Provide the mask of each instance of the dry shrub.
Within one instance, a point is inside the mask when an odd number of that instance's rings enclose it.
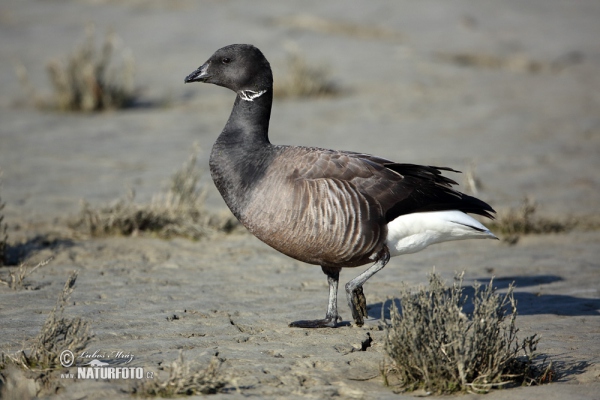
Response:
[[[178,359],[171,364],[168,379],[162,381],[158,379],[144,381],[133,389],[134,393],[140,396],[172,397],[184,395],[210,394],[214,394],[220,391],[229,382],[220,372],[221,361],[217,357],[213,357],[206,368],[201,370],[193,369],[190,363],[184,361],[183,353],[180,351]]]
[[[327,19],[308,14],[299,14],[277,18],[273,21],[278,25],[285,26],[293,29],[297,29],[326,34],[338,35],[362,39],[381,40],[396,42],[402,42],[402,36],[399,32],[380,26],[376,26],[360,24],[344,21]]]
[[[540,217],[536,214],[538,206],[532,199],[526,197],[519,208],[500,213],[497,220],[490,222],[488,226],[492,230],[503,235],[503,240],[511,244],[515,244],[519,239],[521,235],[534,234],[543,234],[567,232],[576,227],[578,223],[574,218],[568,218],[563,220]]]
[[[438,53],[438,58],[444,61],[450,62],[462,66],[495,69],[504,69],[516,72],[522,72],[537,73],[544,69],[544,64],[538,61],[532,60],[523,54],[516,54],[504,57],[501,57],[489,54],[473,53],[460,53],[456,54]]]
[[[452,63],[460,66],[467,67],[508,70],[508,71],[520,73],[536,73],[545,72],[558,73],[571,66],[579,64],[583,61],[584,57],[582,53],[578,51],[571,51],[560,56],[553,61],[541,61],[535,60],[522,53],[518,53],[502,56],[480,53],[437,53],[437,58],[443,61]]]
[[[17,67],[17,73],[23,85],[36,106],[64,111],[78,111],[89,112],[123,108],[131,105],[136,96],[133,79],[134,71],[134,62],[130,51],[123,48],[117,36],[113,33],[108,33],[100,50],[96,48],[95,30],[93,26],[89,26],[86,30],[86,36],[83,42],[66,60],[66,64],[57,60],[50,61],[47,66],[48,75],[54,91],[52,99],[45,99],[37,95],[27,77],[26,69],[22,66]],[[120,50],[120,60],[114,63],[116,50]]]
[[[391,312],[391,323],[387,328],[386,349],[392,365],[383,372],[387,384],[391,377],[396,377],[404,391],[422,388],[428,392],[445,393],[464,391],[481,393],[512,383],[520,382],[526,384],[540,383],[551,369],[551,365],[546,366],[544,371],[534,365],[537,358],[535,352],[539,339],[534,335],[518,342],[515,321],[517,313],[512,284],[505,295],[498,295],[491,285],[482,288],[479,284],[473,285],[474,293],[469,305],[474,309],[467,313],[463,309],[467,303],[467,296],[463,294],[462,274],[457,275],[452,288],[447,288],[439,275],[431,273],[428,291],[422,288],[415,294],[410,294],[406,288],[401,295],[402,313],[393,304]]]
[[[109,206],[93,208],[85,201],[78,219],[71,223],[71,227],[84,231],[93,236],[119,235],[134,236],[145,233],[157,236],[161,238],[185,237],[197,240],[208,235],[214,231],[229,232],[237,227],[237,220],[232,216],[222,217],[211,214],[205,210],[204,203],[206,194],[204,190],[199,187],[200,172],[196,165],[197,156],[195,152],[172,177],[170,187],[167,192],[156,195],[149,204],[136,204],[134,191],[126,199],[121,199]]]
[[[152,234],[162,238],[169,238],[179,236],[197,240],[209,234],[212,216],[204,212],[198,207],[194,207],[188,204],[183,205],[178,203],[173,197],[168,194],[155,197],[149,204],[138,204],[134,202],[134,194],[111,205],[94,209],[89,203],[84,202],[80,213],[79,220],[71,225],[76,228],[84,230],[93,236],[105,236],[114,235],[135,236],[145,233]]]
[[[287,74],[283,77],[275,81],[274,88],[274,96],[277,98],[298,98],[335,96],[340,93],[340,89],[331,79],[327,69],[321,66],[316,66],[310,65],[295,51],[289,54],[287,60]]]
[[[54,257],[49,257],[51,258],[46,259],[31,267],[24,263],[21,263],[18,268],[9,269],[8,273],[8,277],[5,279],[0,278],[0,284],[3,284],[14,290],[19,290],[28,287],[25,283],[25,278],[32,274],[35,270],[48,264]]]
[[[55,306],[48,316],[39,334],[33,341],[28,351],[22,350],[13,357],[10,357],[14,363],[22,366],[27,369],[52,369],[60,367],[59,357],[61,352],[65,350],[69,350],[76,354],[84,349],[92,337],[90,333],[90,327],[88,322],[78,317],[72,319],[64,317],[64,309],[71,294],[72,294],[77,277],[77,272],[73,271],[67,280],[63,289],[59,295]]]

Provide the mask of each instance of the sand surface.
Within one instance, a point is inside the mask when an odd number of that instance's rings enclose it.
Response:
[[[153,372],[176,359],[179,351],[202,366],[216,353],[239,389],[217,397],[412,398],[412,394],[397,395],[383,385],[378,370],[384,356],[384,332],[379,329],[381,312],[403,285],[424,285],[432,268],[450,281],[455,271],[465,271],[465,284],[494,279],[501,291],[515,280],[521,335],[542,334],[539,350],[559,365],[560,379],[551,385],[495,391],[487,399],[600,399],[600,231],[576,231],[564,234],[525,236],[514,246],[492,241],[446,243],[417,254],[396,258],[365,285],[370,319],[362,328],[307,330],[287,328],[292,320],[324,316],[328,286],[320,268],[290,260],[246,233],[218,234],[200,241],[113,237],[92,239],[72,235],[64,221],[79,211],[81,198],[100,206],[121,197],[132,187],[141,203],[163,188],[197,142],[201,147],[198,164],[207,171],[210,148],[229,115],[234,93],[207,85],[183,85],[183,79],[220,47],[233,43],[252,43],[261,48],[273,66],[275,81],[286,73],[286,49],[296,48],[310,64],[325,65],[344,94],[334,98],[277,100],[273,108],[270,141],[368,152],[398,161],[472,169],[479,182],[478,195],[501,211],[518,205],[526,195],[535,198],[544,216],[597,218],[600,199],[600,4],[596,0],[556,1],[371,1],[352,6],[342,1],[271,2],[267,1],[58,1],[4,0],[0,5],[0,137],[1,196],[11,245],[22,250],[24,260],[31,265],[52,255],[55,260],[28,277],[29,290],[13,291],[0,285],[0,351],[13,352],[38,333],[71,269],[80,273],[67,313],[90,321],[95,336],[88,349],[130,352],[136,365]],[[95,24],[99,37],[112,28],[136,57],[136,84],[142,89],[139,107],[94,115],[45,112],[28,106],[13,67],[22,63],[39,93],[51,93],[44,66],[52,58],[64,58],[81,40],[87,23]],[[61,398],[118,398],[132,383],[122,380],[72,380],[59,380]],[[205,173],[209,209],[221,213],[226,207]],[[340,281],[347,282],[363,269],[343,270]],[[324,20],[326,24],[306,24],[307,16]],[[341,316],[351,319],[346,305],[340,300]],[[369,334],[372,346],[360,351]]]

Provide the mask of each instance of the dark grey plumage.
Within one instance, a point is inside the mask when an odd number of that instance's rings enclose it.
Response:
[[[301,261],[322,266],[330,285],[330,299],[326,319],[314,321],[298,321],[291,326],[310,327],[336,326],[339,319],[336,299],[340,268],[377,263],[346,286],[350,308],[357,325],[362,325],[367,306],[361,288],[366,280],[385,265],[390,256],[388,237],[390,223],[405,215],[453,210],[477,214],[491,218],[494,210],[483,201],[456,191],[451,186],[457,183],[442,175],[442,171],[458,172],[448,168],[396,163],[373,155],[308,147],[272,145],[267,139],[273,94],[273,80],[269,63],[260,51],[252,45],[231,45],[218,50],[209,60],[186,78],[185,82],[206,82],[229,88],[238,93],[230,117],[212,149],[210,160],[210,171],[216,186],[233,213],[249,231],[276,250]],[[485,227],[470,219],[453,224],[469,227],[464,237],[493,236]],[[438,241],[458,239],[451,235]]]

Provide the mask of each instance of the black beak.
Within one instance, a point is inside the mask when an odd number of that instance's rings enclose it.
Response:
[[[206,80],[211,76],[206,72],[208,71],[209,63],[207,62],[190,74],[184,79],[184,83],[197,82],[206,82]]]

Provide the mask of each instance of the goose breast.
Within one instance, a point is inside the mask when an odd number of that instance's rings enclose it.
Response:
[[[382,248],[387,232],[384,211],[379,203],[361,187],[373,174],[350,155],[339,152],[310,148],[280,146],[278,156],[273,158],[262,179],[255,184],[250,193],[248,203],[240,218],[243,224],[257,237],[280,252],[304,262],[325,266],[358,266],[373,261],[369,258]]]

